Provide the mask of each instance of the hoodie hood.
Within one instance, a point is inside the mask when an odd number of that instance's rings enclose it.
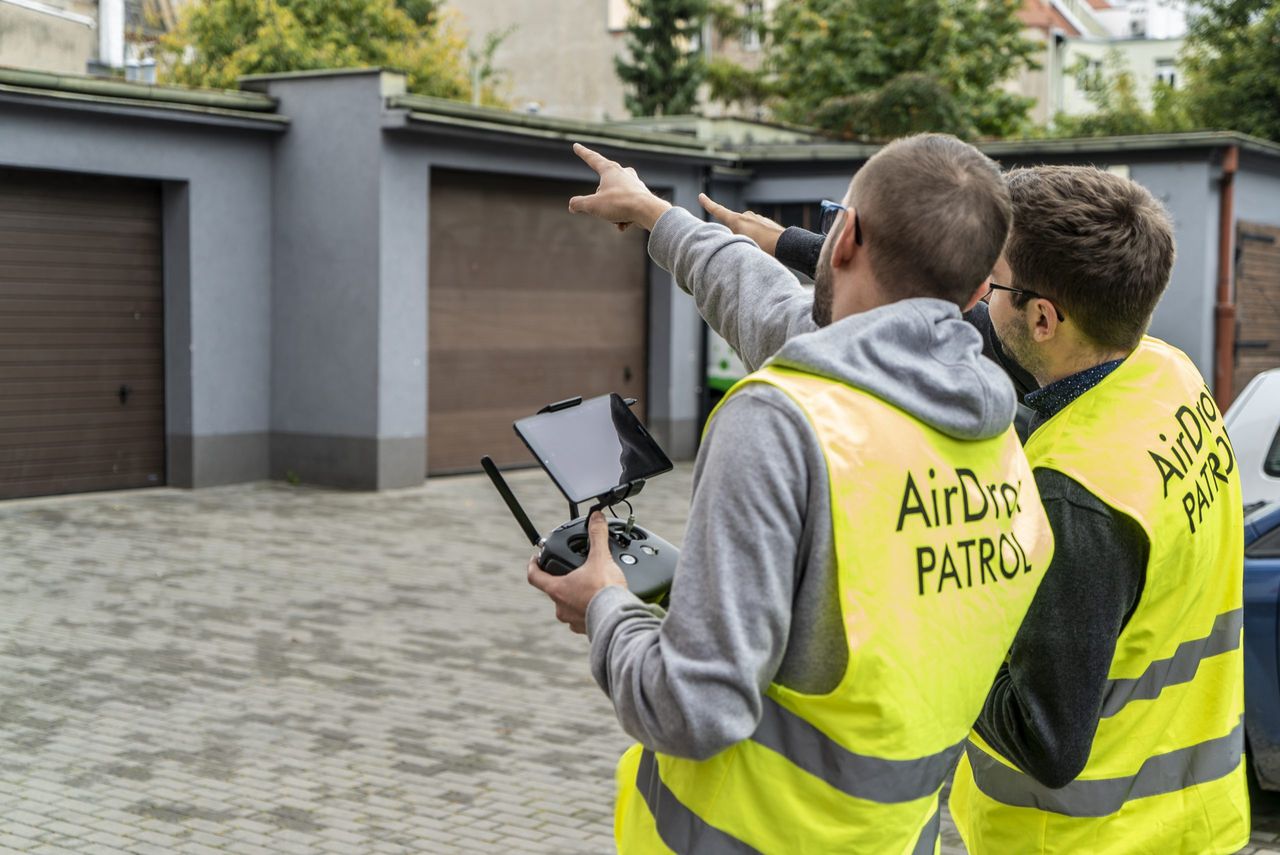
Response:
[[[790,338],[776,354],[774,362],[848,384],[881,398],[948,436],[965,440],[989,439],[1004,433],[1012,423],[1016,408],[1016,392],[1002,369],[982,355],[982,335],[964,320],[955,304],[934,298],[917,298],[897,302],[842,319],[820,329]]]

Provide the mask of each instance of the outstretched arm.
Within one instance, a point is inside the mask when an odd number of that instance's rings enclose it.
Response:
[[[717,224],[704,222],[652,194],[632,169],[628,169],[583,146],[575,145],[573,151],[597,173],[601,183],[594,194],[570,199],[570,211],[586,213],[624,228],[634,224],[652,231],[648,249],[656,264],[673,273],[679,286],[694,297],[701,315],[736,351],[750,369],[758,368],[790,337],[817,328],[812,319],[812,294],[800,285],[794,275],[751,240]]]
[[[731,345],[751,371],[757,369],[790,338],[817,328],[812,316],[813,297],[783,265],[760,250],[750,239],[734,235],[721,225],[701,221],[682,209],[673,209],[665,213],[655,226],[649,242],[649,255],[660,266],[673,273],[679,286],[693,296],[702,318]]]
[[[781,225],[752,211],[737,212],[715,201],[705,194],[699,194],[699,201],[707,212],[733,232],[750,238],[763,250],[791,269],[799,272],[814,279],[824,239],[824,235],[796,227],[785,228]]]

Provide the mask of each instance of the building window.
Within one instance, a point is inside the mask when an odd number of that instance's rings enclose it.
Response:
[[[755,0],[755,2],[745,2],[744,7],[744,14],[748,21],[748,25],[744,28],[741,41],[744,50],[753,52],[761,50],[761,30],[758,24],[762,23],[764,11],[762,2]]]
[[[622,31],[626,28],[631,12],[629,0],[607,0],[607,27],[610,32]]]
[[[1156,80],[1170,88],[1176,88],[1177,83],[1176,64],[1176,60],[1172,59],[1161,59],[1156,61]]]
[[[1103,63],[1100,59],[1082,58],[1077,64],[1076,82],[1077,88],[1084,92],[1096,92],[1101,90],[1104,84]]]

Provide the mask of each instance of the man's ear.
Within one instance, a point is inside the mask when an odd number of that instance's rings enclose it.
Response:
[[[855,238],[856,230],[855,222],[856,216],[856,210],[850,206],[845,213],[840,230],[833,236],[834,244],[832,248],[831,261],[833,269],[847,267],[854,257],[855,253],[860,249]]]
[[[990,284],[993,279],[992,275],[984,279],[970,296],[961,311],[966,313],[972,310],[981,299],[987,294],[990,289]]]
[[[1058,334],[1060,327],[1057,311],[1051,302],[1043,298],[1034,298],[1028,307],[1030,319],[1032,321],[1031,334],[1034,341],[1043,342],[1051,340]]]

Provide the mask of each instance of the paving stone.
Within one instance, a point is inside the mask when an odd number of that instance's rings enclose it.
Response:
[[[38,838],[45,833],[40,829],[15,821],[8,819],[6,815],[2,827],[4,832],[9,835],[23,838],[32,839]]]
[[[225,850],[190,841],[185,841],[179,845],[175,851],[184,855],[227,855]]]
[[[0,851],[5,851],[24,852],[40,845],[40,841],[30,838],[13,835],[0,831]]]

